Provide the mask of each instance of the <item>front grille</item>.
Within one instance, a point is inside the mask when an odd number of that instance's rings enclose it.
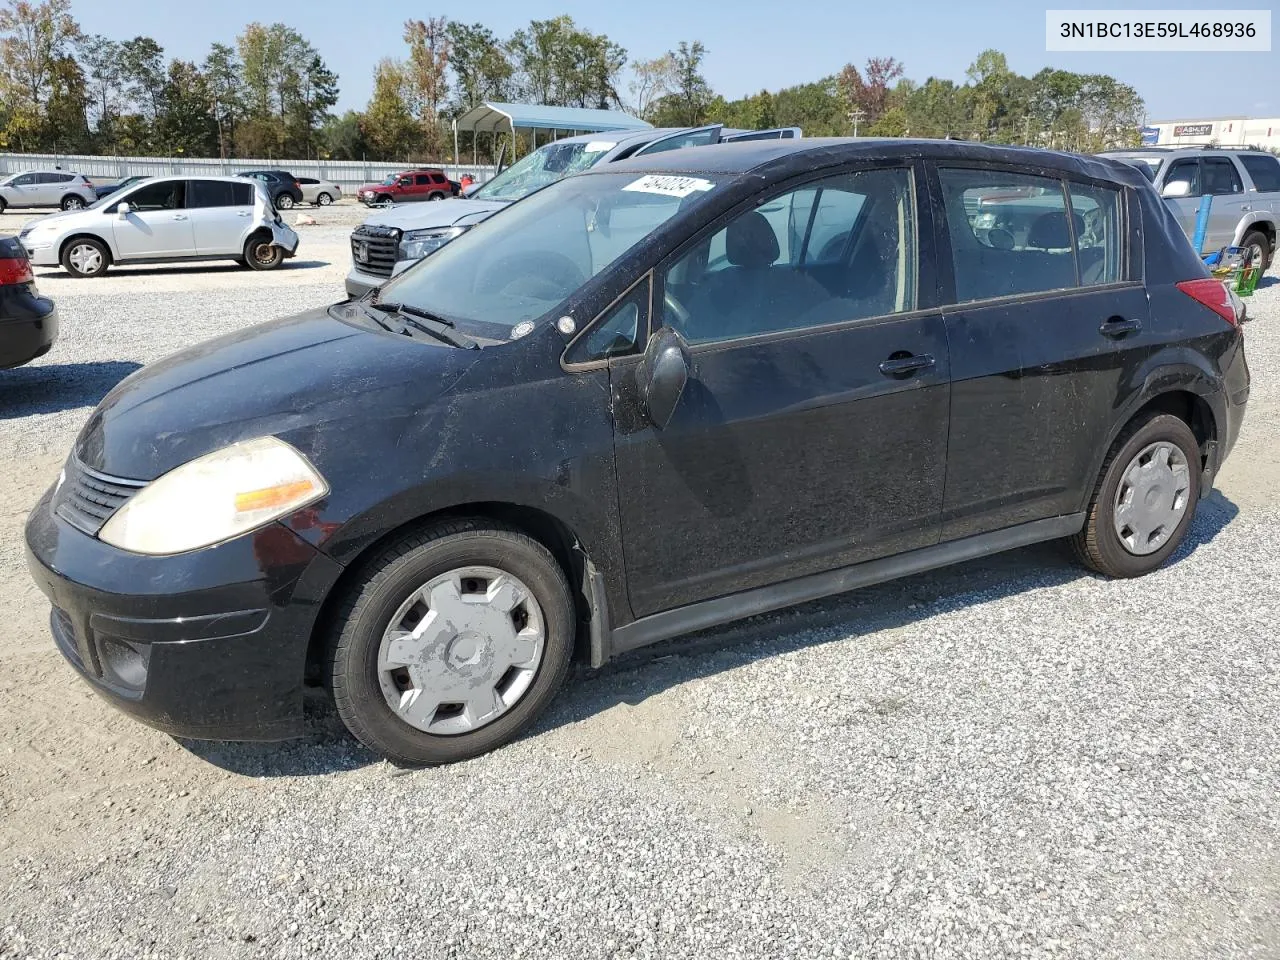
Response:
[[[397,228],[373,225],[363,225],[353,232],[351,239],[352,256],[356,269],[361,272],[383,277],[391,277],[397,258],[401,231]]]
[[[54,512],[67,522],[94,537],[110,517],[147,482],[113,477],[88,469],[73,455],[66,465],[64,480],[54,499]]]

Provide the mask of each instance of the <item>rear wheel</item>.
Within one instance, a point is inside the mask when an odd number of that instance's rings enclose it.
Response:
[[[285,210],[293,208],[294,204],[294,201],[291,195],[286,193],[281,193],[276,199],[276,206],[278,209]]]
[[[317,197],[317,205],[322,206],[327,206],[332,204],[333,200],[330,194],[326,192],[322,192]]]
[[[460,520],[405,536],[382,551],[369,565],[337,611],[329,658],[329,680],[338,712],[352,734],[371,749],[398,763],[414,765],[446,763],[472,757],[507,743],[527,728],[553,699],[568,672],[576,623],[568,583],[552,555],[540,544],[515,530]]]
[[[7,205],[6,201],[0,196],[0,214],[3,214],[5,212]]]
[[[98,276],[105,272],[110,263],[110,254],[106,246],[99,240],[89,237],[78,237],[69,242],[63,251],[61,258],[62,265],[72,276],[80,278]]]
[[[61,209],[65,211],[84,209],[86,203],[80,196],[73,194],[68,194],[61,200]]]
[[[1160,567],[1179,546],[1193,520],[1200,493],[1201,463],[1198,440],[1184,421],[1170,414],[1154,414],[1127,427],[1113,446],[1101,470],[1090,504],[1084,529],[1071,540],[1077,556],[1087,566],[1106,575],[1121,578],[1141,576]]]
[[[251,238],[246,245],[244,261],[250,268],[257,270],[271,270],[280,266],[284,258],[284,251],[265,237]]]
[[[1241,246],[1251,250],[1253,263],[1258,267],[1261,274],[1270,266],[1272,254],[1271,244],[1266,233],[1259,231],[1251,231],[1242,239]]]

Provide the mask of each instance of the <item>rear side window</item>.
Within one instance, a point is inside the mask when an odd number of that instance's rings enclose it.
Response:
[[[429,185],[432,181],[430,175],[421,174],[415,176],[416,185]]]
[[[446,181],[446,177],[442,174],[438,173],[434,173],[430,175],[430,177],[432,182],[436,184],[444,184]]]
[[[1243,193],[1243,183],[1232,161],[1224,157],[1202,158],[1202,188],[1205,193],[1215,195],[1228,195]]]
[[[1057,179],[1004,171],[942,168],[939,172],[946,206],[957,302],[1054,291],[1114,282],[1122,279],[1124,241],[1121,229],[1122,190],[1112,188],[1064,182]]]
[[[241,185],[218,181],[195,180],[188,182],[187,207],[192,208],[227,207],[237,205],[235,196],[237,189],[252,194],[252,187],[247,184]]]
[[[1271,156],[1261,155],[1241,155],[1239,159],[1252,179],[1257,190],[1263,192],[1280,192],[1280,161]]]
[[[254,187],[250,184],[232,184],[234,206],[253,206],[255,198],[255,192]]]

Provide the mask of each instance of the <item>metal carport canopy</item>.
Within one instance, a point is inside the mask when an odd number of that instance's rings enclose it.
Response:
[[[651,129],[652,125],[621,111],[528,104],[516,104],[497,102],[486,102],[467,111],[453,121],[455,162],[458,158],[458,135],[460,131],[469,131],[474,134],[508,132],[514,137],[516,130],[561,130],[585,133],[610,131]]]

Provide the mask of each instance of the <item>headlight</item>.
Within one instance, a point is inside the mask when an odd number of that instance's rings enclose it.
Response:
[[[470,227],[460,226],[435,228],[409,231],[403,235],[398,250],[398,260],[416,260],[425,257],[465,232]]]
[[[289,514],[328,493],[327,483],[301,454],[284,442],[270,436],[237,443],[179,466],[144,487],[110,518],[99,534],[101,540],[127,551],[153,555],[175,554],[219,543]]]

